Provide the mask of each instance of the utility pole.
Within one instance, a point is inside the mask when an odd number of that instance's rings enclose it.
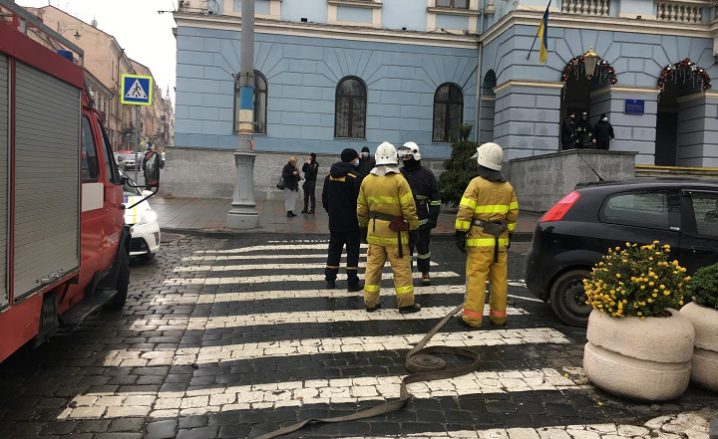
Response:
[[[232,206],[227,215],[227,221],[228,227],[236,229],[249,229],[256,228],[259,223],[259,216],[255,208],[256,206],[253,187],[253,175],[255,155],[252,151],[254,115],[253,113],[254,89],[253,57],[254,47],[254,0],[242,0],[241,13],[241,52],[239,85],[240,89],[239,108],[239,126],[237,150],[234,152],[236,169],[236,174]]]

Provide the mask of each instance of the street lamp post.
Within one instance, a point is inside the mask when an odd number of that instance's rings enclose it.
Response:
[[[235,158],[236,174],[233,197],[232,206],[227,215],[227,226],[236,229],[248,229],[257,228],[259,221],[259,216],[255,208],[256,206],[253,188],[253,177],[254,163],[256,155],[252,152],[253,128],[254,118],[253,114],[254,86],[253,60],[254,32],[254,0],[242,0],[241,13],[241,51],[239,85],[240,89],[239,106],[239,128],[237,149],[234,153]]]

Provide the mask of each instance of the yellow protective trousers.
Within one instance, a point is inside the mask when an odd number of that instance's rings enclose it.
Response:
[[[407,244],[403,244],[403,258],[399,258],[399,249],[398,245],[385,245],[368,243],[367,258],[365,275],[364,296],[365,305],[369,308],[375,308],[380,302],[380,286],[382,275],[382,270],[388,257],[394,277],[394,285],[396,290],[398,307],[414,306],[414,291],[411,267],[411,261]]]
[[[506,324],[507,294],[508,281],[507,276],[507,252],[498,252],[498,262],[494,262],[494,253],[485,251],[469,251],[466,266],[467,289],[462,318],[464,322],[473,327],[481,327],[486,292],[486,281],[489,280],[490,296],[490,319],[494,324],[501,325]]]

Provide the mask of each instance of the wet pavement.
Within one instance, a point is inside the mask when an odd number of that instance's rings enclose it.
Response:
[[[133,263],[129,300],[123,311],[98,313],[77,330],[57,336],[38,349],[23,349],[0,365],[0,438],[60,439],[196,439],[253,437],[304,419],[349,414],[397,398],[400,378],[405,375],[404,356],[449,310],[464,300],[464,257],[449,240],[432,244],[433,286],[416,288],[417,301],[424,307],[418,314],[399,315],[388,275],[382,283],[382,310],[366,314],[360,293],[348,293],[341,270],[337,290],[322,289],[327,244],[325,235],[252,234],[235,241],[165,233],[160,254],[149,264]],[[409,385],[413,397],[401,411],[359,421],[310,426],[286,437],[448,437],[494,439],[607,439],[627,438],[708,439],[708,421],[718,414],[718,396],[692,386],[679,400],[653,405],[614,398],[590,385],[581,369],[585,330],[562,326],[548,306],[532,297],[521,280],[527,243],[515,243],[510,249],[509,326],[495,328],[486,321],[480,331],[471,331],[452,320],[436,335],[432,343],[467,347],[481,354],[481,370],[458,378]],[[461,364],[463,360],[448,358],[449,368]]]

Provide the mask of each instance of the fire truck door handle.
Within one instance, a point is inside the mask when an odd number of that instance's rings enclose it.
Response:
[[[49,273],[46,278],[42,278],[40,281],[42,285],[46,285],[51,283],[58,279],[60,276],[60,272],[56,272],[58,273]]]

